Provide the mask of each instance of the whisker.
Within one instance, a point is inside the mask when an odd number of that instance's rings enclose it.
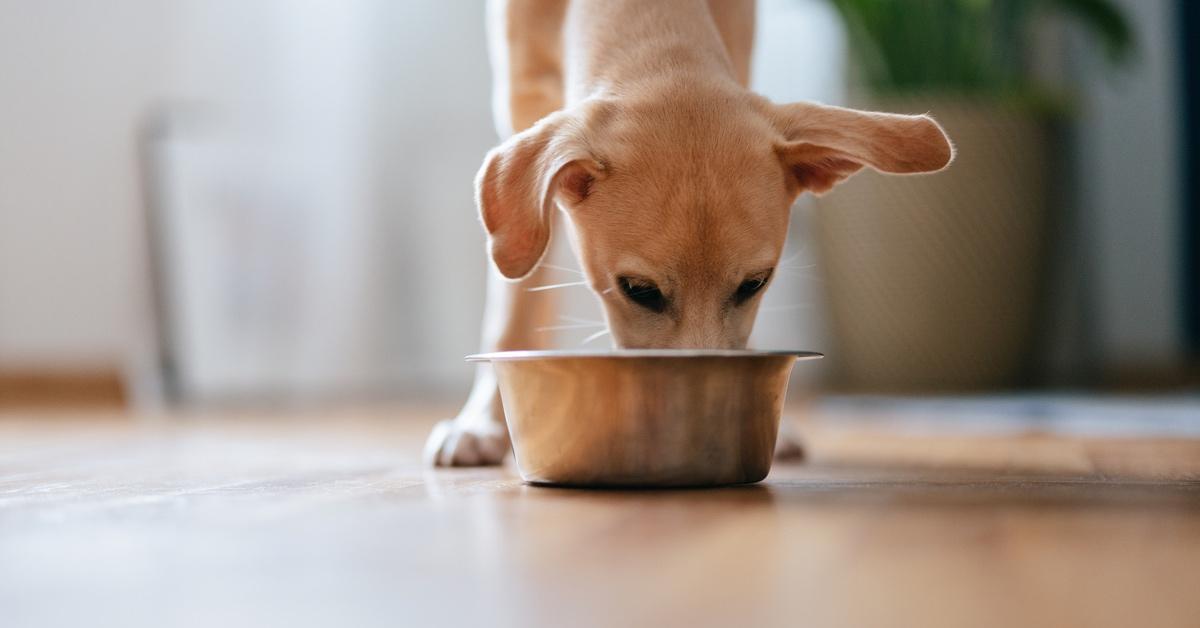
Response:
[[[578,281],[576,282],[568,282],[534,287],[527,290],[529,292],[537,292],[569,287],[580,286],[584,286],[589,283],[586,281]]]
[[[782,267],[786,266],[800,257],[803,252],[803,249],[800,249],[789,255],[785,258],[780,260],[777,264],[777,267]]]
[[[610,333],[610,330],[604,329],[589,336],[582,341],[581,344],[586,344],[601,337]]]
[[[539,266],[543,268],[568,272],[583,276],[584,274],[581,270],[563,266],[556,265],[554,264],[544,263]]]
[[[573,323],[601,325],[606,325],[603,321],[588,319],[567,315],[559,315],[559,318],[565,321]]]

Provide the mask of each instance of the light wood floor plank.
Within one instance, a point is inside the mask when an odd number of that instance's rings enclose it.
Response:
[[[419,462],[420,442],[444,409],[416,407],[274,415],[248,413],[177,417],[142,417],[81,413],[0,415],[0,625],[393,625],[608,626],[615,625],[1012,626],[1200,626],[1200,440],[1157,438],[1087,438],[1042,432],[1001,435],[917,434],[811,416],[804,428],[811,450],[807,464],[778,466],[762,485],[715,490],[593,491],[522,485],[511,468],[427,471]]]

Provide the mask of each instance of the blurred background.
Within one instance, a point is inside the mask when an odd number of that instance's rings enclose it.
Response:
[[[486,263],[470,185],[484,153],[494,144],[482,1],[111,0],[103,3],[0,0],[0,404],[86,398],[145,408],[171,404],[287,404],[388,400],[452,402],[465,396],[472,371],[461,358],[477,348]],[[1185,0],[760,0],[753,86],[776,101],[807,100],[897,111],[932,112],[957,142],[959,160],[946,173],[924,178],[857,177],[822,199],[803,198],[795,208],[785,267],[767,297],[753,340],[754,347],[822,350],[830,359],[796,376],[813,392],[958,393],[1024,390],[1195,391],[1200,351],[1200,192],[1196,176],[1200,70],[1195,41],[1200,12]],[[568,288],[565,324],[601,315],[586,289]],[[560,345],[578,348],[594,329],[565,329]]]

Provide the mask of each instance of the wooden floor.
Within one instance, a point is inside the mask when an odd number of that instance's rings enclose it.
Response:
[[[1200,626],[1200,439],[1063,437],[1047,433],[935,435],[888,430],[886,422],[846,423],[817,414],[806,422],[812,457],[806,465],[777,466],[764,484],[742,488],[680,491],[584,491],[525,486],[507,469],[430,471],[419,465],[419,446],[438,409],[408,408],[295,415],[141,418],[76,413],[0,416],[0,626],[93,625],[134,626],[636,626]]]

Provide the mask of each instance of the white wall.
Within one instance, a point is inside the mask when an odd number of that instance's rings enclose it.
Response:
[[[140,288],[140,189],[136,176],[135,127],[146,106],[159,93],[165,73],[164,51],[170,38],[171,4],[145,0],[111,0],[104,3],[6,0],[0,3],[0,364],[96,366],[114,363],[125,353],[143,315]]]
[[[375,330],[380,347],[380,368],[394,374],[398,387],[463,394],[472,370],[461,359],[478,348],[486,265],[483,234],[475,211],[473,179],[486,151],[498,142],[491,118],[491,75],[487,57],[482,3],[416,0],[378,3],[372,33],[376,83],[372,95],[374,192],[376,196],[375,223],[380,231],[374,266],[381,294],[381,319]]]

